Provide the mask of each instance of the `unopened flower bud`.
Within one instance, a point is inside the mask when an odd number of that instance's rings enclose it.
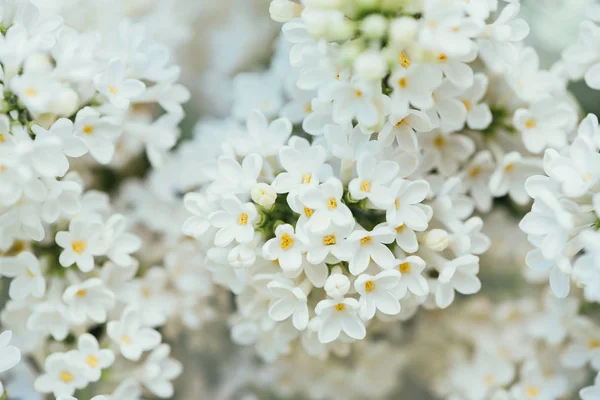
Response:
[[[440,229],[433,229],[425,234],[424,239],[424,244],[432,250],[439,252],[444,250],[448,247],[449,241],[448,233],[444,230]]]
[[[298,18],[301,14],[303,9],[302,5],[288,0],[273,0],[270,5],[269,9],[270,15],[273,20],[277,22],[285,22],[289,20],[294,18]]]
[[[387,19],[381,15],[377,14],[372,14],[364,19],[361,24],[361,30],[368,39],[379,39],[383,37],[386,33],[387,27]]]
[[[418,23],[415,19],[408,17],[401,17],[391,22],[390,28],[390,41],[396,45],[404,46],[412,43],[415,41],[416,35],[418,28]]]
[[[375,51],[368,51],[361,54],[355,59],[354,68],[357,74],[365,80],[375,81],[384,78],[387,72],[387,66],[385,60],[379,52]]]
[[[237,268],[249,268],[253,266],[256,260],[256,255],[254,249],[250,248],[245,245],[239,245],[230,250],[228,254],[228,261],[232,267]]]
[[[51,105],[51,109],[52,113],[60,116],[67,117],[74,114],[78,110],[79,106],[79,98],[78,94],[74,90],[69,88],[66,88],[57,92],[55,96]]]
[[[270,208],[274,204],[277,197],[277,194],[273,187],[265,183],[257,183],[251,190],[251,196],[253,201],[261,206],[266,208]]]
[[[325,283],[324,288],[328,296],[335,298],[343,297],[348,291],[350,287],[350,281],[347,276],[342,273],[334,273],[328,277]]]

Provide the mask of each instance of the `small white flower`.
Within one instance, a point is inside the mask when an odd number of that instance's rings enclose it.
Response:
[[[371,260],[382,268],[387,269],[392,268],[394,263],[394,256],[391,250],[384,244],[389,244],[393,242],[396,236],[394,231],[385,223],[377,226],[370,231],[360,230],[356,230],[348,236],[347,241],[353,244],[355,251],[349,262],[349,271],[355,276],[360,274],[366,270]]]
[[[370,154],[364,154],[358,159],[357,168],[358,177],[349,182],[348,186],[351,196],[357,200],[362,200],[366,198],[372,202],[376,207],[384,209],[392,204],[394,200],[393,193],[389,186],[390,182],[398,175],[399,168],[397,163],[389,160],[378,161],[374,155]]]
[[[300,199],[303,204],[314,211],[310,219],[307,224],[307,229],[316,233],[321,233],[329,229],[332,224],[344,227],[354,226],[354,218],[348,206],[342,202],[343,190],[343,186],[340,180],[332,177],[317,188],[308,188],[301,194]]]
[[[107,325],[107,331],[108,335],[114,342],[118,344],[122,355],[127,359],[133,361],[139,360],[143,352],[153,349],[159,345],[161,341],[161,334],[153,329],[144,327],[141,324],[140,313],[135,309],[130,307],[124,310],[119,321],[110,321]]]
[[[251,197],[254,202],[263,207],[267,209],[273,206],[277,198],[277,194],[273,187],[265,183],[259,183],[251,189]]]
[[[14,300],[21,300],[29,296],[40,298],[44,295],[46,288],[46,280],[40,269],[40,264],[38,259],[30,252],[24,251],[13,257],[6,257],[0,258],[0,274],[14,279],[10,283],[9,296]]]
[[[424,296],[428,294],[429,288],[427,281],[422,273],[426,266],[426,264],[424,260],[417,256],[410,256],[402,260],[397,260],[398,264],[398,270],[401,274],[401,278],[399,283],[395,290],[395,293],[398,298],[402,298],[406,296],[407,291],[408,291],[417,296]]]
[[[94,256],[101,255],[103,251],[99,238],[98,225],[89,222],[82,218],[77,218],[70,221],[68,232],[63,231],[56,233],[56,243],[63,248],[59,258],[60,264],[64,267],[68,267],[75,263],[82,272],[91,272],[94,268]]]
[[[291,316],[294,327],[299,330],[304,330],[308,326],[309,320],[309,313],[307,303],[307,296],[301,287],[294,285],[291,281],[279,279],[280,280],[274,280],[268,283],[267,287],[270,296],[274,299],[270,303],[268,312],[270,318],[276,321],[283,321],[287,319]]]
[[[465,255],[444,263],[441,268],[440,274],[438,278],[439,283],[435,294],[436,304],[441,308],[447,308],[454,300],[455,294],[455,290],[462,294],[473,294],[478,292],[481,287],[481,283],[477,275],[479,271],[479,257],[472,255]]]
[[[12,338],[12,331],[7,330],[0,333],[0,373],[3,373],[16,366],[21,360],[21,351],[16,347],[9,344]],[[0,393],[4,393],[4,390],[2,382],[0,382]]]
[[[490,178],[489,185],[491,193],[496,197],[500,197],[509,194],[512,199],[519,204],[523,205],[528,203],[531,200],[525,190],[525,181],[531,176],[542,171],[541,160],[534,158],[524,158],[517,152],[512,152],[505,155],[503,159],[499,161],[496,169]]]
[[[363,339],[366,335],[366,329],[363,322],[358,315],[359,305],[357,300],[353,298],[342,298],[320,300],[315,309],[316,316],[319,316],[322,322],[318,332],[318,338],[321,343],[328,343],[332,342],[338,338],[342,331],[351,338],[359,340]]]
[[[172,398],[174,390],[172,381],[181,375],[183,368],[180,362],[174,359],[169,357],[171,347],[167,344],[161,344],[149,354],[142,368],[141,375],[141,383],[153,394],[161,398]]]
[[[576,116],[575,112],[568,104],[558,102],[552,98],[539,101],[531,105],[530,109],[519,109],[515,111],[513,123],[516,128],[522,133],[523,141],[527,149],[533,153],[539,153],[544,149],[548,147],[557,149],[561,149],[567,145],[567,136],[574,127]]]
[[[263,165],[263,160],[261,156],[257,154],[250,154],[243,159],[241,166],[234,158],[223,156],[219,157],[218,162],[218,175],[209,187],[209,190],[216,195],[235,194],[242,194],[247,195],[256,184]]]
[[[141,248],[142,242],[140,238],[134,234],[126,232],[126,220],[123,215],[117,214],[110,217],[106,223],[102,232],[102,238],[106,256],[114,263],[122,267],[126,267],[135,263],[137,261],[130,255],[136,252]]]
[[[94,77],[94,86],[97,91],[105,95],[114,106],[121,109],[125,109],[129,107],[131,100],[141,96],[146,87],[144,83],[135,79],[127,79],[126,74],[125,67],[122,61],[118,59],[113,59],[108,64],[105,70]]]
[[[184,197],[184,203],[185,207],[192,215],[185,222],[182,228],[183,233],[199,240],[211,227],[208,216],[217,209],[217,198],[209,193],[198,193],[192,192],[186,194]]]
[[[373,318],[377,310],[388,315],[397,315],[400,311],[400,304],[394,293],[400,281],[401,275],[397,270],[388,270],[381,272],[375,276],[364,274],[358,276],[354,283],[354,288],[361,296],[359,300],[360,314],[361,318],[368,320]]]
[[[111,366],[114,361],[114,353],[109,349],[100,349],[97,339],[91,334],[85,333],[79,336],[78,341],[77,349],[70,351],[66,355],[69,363],[81,370],[85,378],[91,382],[96,382],[100,379],[102,370]]]
[[[352,230],[353,224],[347,227],[342,227],[333,224],[324,232],[319,234],[306,231],[307,251],[306,257],[309,262],[313,264],[319,264],[324,261],[328,263],[338,261],[348,261],[352,257],[353,245],[346,240]]]
[[[75,138],[81,141],[95,159],[102,164],[107,164],[113,158],[115,147],[115,142],[121,134],[121,128],[118,123],[113,117],[107,116],[102,116],[96,109],[89,107],[85,107],[77,113],[74,126]]]
[[[594,370],[600,370],[600,329],[594,324],[588,320],[580,318],[574,321],[569,329],[572,340],[563,353],[561,359],[563,365],[569,368],[581,368],[589,362]]]
[[[475,146],[473,142],[469,137],[455,133],[448,133],[436,130],[419,135],[419,141],[426,154],[429,154],[435,167],[445,176],[449,176],[455,173],[461,164],[463,164],[475,152]]]
[[[428,110],[433,104],[432,92],[442,83],[442,72],[438,69],[432,66],[420,64],[412,64],[407,68],[399,67],[395,69],[388,80],[388,84],[393,90],[391,97],[391,105],[394,112],[400,113],[407,112],[410,104],[419,110]]]
[[[429,219],[428,215],[430,212],[425,205],[420,204],[427,196],[430,188],[428,183],[423,180],[411,181],[400,179],[396,179],[392,184],[391,188],[394,194],[394,201],[386,212],[386,219],[389,224],[393,226],[407,225],[411,230],[422,231],[427,228]]]
[[[101,279],[97,278],[91,278],[81,283],[69,286],[65,291],[63,295],[63,300],[68,306],[68,310],[71,320],[76,324],[81,324],[85,322],[87,318],[97,323],[106,323],[107,311],[113,308],[115,304],[115,296],[113,292],[109,290]]]
[[[64,396],[72,396],[76,389],[82,389],[87,386],[88,381],[85,377],[82,368],[69,362],[69,358],[66,353],[52,353],[46,359],[44,365],[45,373],[41,375],[35,380],[34,387],[36,391],[43,393],[53,393],[55,397]]]
[[[386,123],[379,134],[378,139],[384,144],[392,144],[395,140],[399,147],[407,151],[416,152],[419,148],[416,132],[429,132],[433,127],[429,118],[424,112],[412,109],[410,109],[405,113],[393,113],[390,117],[389,123]]]
[[[221,203],[223,210],[213,212],[209,216],[209,220],[212,225],[219,229],[214,240],[216,246],[223,247],[229,245],[234,239],[239,243],[249,243],[254,237],[255,232],[253,225],[258,216],[256,208],[252,203],[242,203],[238,198],[232,195],[227,195],[223,198]]]
[[[293,197],[305,189],[311,187],[316,187],[325,179],[331,175],[331,168],[324,164],[327,155],[325,150],[322,146],[316,145],[300,148],[296,148],[289,146],[283,146],[279,152],[279,158],[282,166],[286,172],[282,172],[277,175],[272,183],[272,187],[279,193],[289,193]]]
[[[301,267],[304,252],[306,252],[306,244],[294,232],[294,228],[288,224],[278,225],[275,231],[276,237],[269,240],[263,245],[263,256],[269,260],[277,260],[282,269],[286,271],[296,270]]]

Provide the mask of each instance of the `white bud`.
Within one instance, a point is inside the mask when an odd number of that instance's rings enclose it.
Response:
[[[424,244],[432,250],[439,252],[444,250],[448,247],[449,241],[449,237],[448,233],[444,230],[440,229],[433,229],[425,234],[423,240]]]
[[[249,247],[245,245],[239,245],[230,250],[228,254],[228,261],[232,267],[237,268],[249,268],[253,266],[256,260],[256,255],[254,249]]]
[[[402,17],[391,22],[390,28],[390,41],[397,45],[407,45],[412,43],[415,41],[418,28],[418,23],[415,19],[408,17]]]
[[[50,111],[54,114],[61,116],[66,117],[73,115],[78,110],[79,106],[79,97],[76,91],[70,88],[66,88],[57,92],[53,98],[53,100],[50,107]]]
[[[364,19],[361,24],[361,30],[367,38],[372,39],[379,39],[383,37],[386,33],[387,27],[387,19],[381,15],[377,14],[372,14]]]
[[[325,283],[324,288],[328,296],[335,298],[343,297],[347,293],[350,288],[350,281],[347,276],[342,273],[334,273],[328,277]]]
[[[277,197],[277,194],[273,187],[265,183],[257,183],[251,190],[251,196],[253,201],[261,206],[266,208],[270,208],[274,204]]]
[[[384,78],[387,73],[387,68],[386,61],[382,55],[377,51],[371,50],[361,54],[355,59],[354,66],[357,75],[366,80],[376,81]]]
[[[293,2],[288,0],[273,0],[270,5],[269,10],[271,18],[275,21],[280,22],[285,22],[291,19],[300,17],[303,9],[302,5]]]

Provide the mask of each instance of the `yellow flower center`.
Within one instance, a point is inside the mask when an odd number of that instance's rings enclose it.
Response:
[[[248,221],[248,215],[245,213],[241,213],[239,217],[239,224],[242,225],[247,225]]]
[[[588,344],[588,348],[591,349],[591,350],[600,348],[600,339],[598,339],[594,338],[596,339],[591,339]]]
[[[495,379],[491,374],[487,374],[484,379],[486,385],[490,386],[494,384],[495,380]]]
[[[75,253],[80,254],[84,252],[86,248],[87,245],[85,241],[73,241],[72,244],[72,248]]]
[[[335,245],[336,243],[336,236],[335,234],[331,234],[324,237],[323,238],[323,244],[326,246]]]
[[[114,95],[118,94],[117,93],[117,89],[113,86],[109,86],[108,88],[110,93]]]
[[[59,373],[59,379],[65,383],[71,383],[74,379],[74,375],[69,372],[64,370]]]
[[[586,181],[590,181],[593,177],[591,174],[587,174],[584,176],[584,180]]]
[[[99,362],[99,360],[95,357],[93,355],[89,355],[86,359],[86,362],[90,367],[95,368],[98,366]]]
[[[345,309],[345,305],[342,303],[338,303],[337,305],[336,303],[335,310],[339,312],[346,310]]]
[[[4,134],[0,133],[0,143],[2,143],[6,141]]]
[[[307,173],[302,175],[302,184],[309,184],[311,182],[312,176],[312,175]]]
[[[540,392],[539,388],[535,386],[531,386],[526,389],[526,393],[529,398],[535,398],[539,396]]]
[[[395,127],[399,127],[404,124],[406,123],[406,118],[404,118],[402,119],[395,124]]]
[[[373,281],[370,280],[365,283],[365,291],[368,293],[373,291],[375,287],[375,285]]]
[[[407,79],[405,77],[398,79],[398,85],[402,88],[406,88],[407,86]]]
[[[505,172],[509,172],[513,170],[514,166],[514,164],[510,163],[508,164],[504,167]]]
[[[144,298],[149,298],[151,295],[151,291],[147,287],[143,287],[141,290],[141,293]]]
[[[405,225],[403,224],[398,226],[395,229],[396,232],[399,233],[403,231],[405,227]]]
[[[354,92],[356,97],[358,97],[359,98],[363,96],[363,92],[360,90],[355,90]]]
[[[402,67],[407,68],[411,65],[411,61],[410,60],[407,56],[405,52],[401,52],[399,56],[399,63]]]
[[[445,53],[441,53],[437,56],[437,60],[440,62],[446,62],[448,59],[447,55]]]
[[[308,114],[312,113],[313,111],[312,105],[309,101],[305,106],[305,112]]]
[[[4,172],[9,168],[6,165],[2,164],[0,164],[0,172]]]
[[[91,125],[85,125],[83,128],[83,132],[88,135],[92,135],[94,132],[94,127]]]
[[[442,136],[441,135],[434,138],[433,143],[436,147],[441,148],[445,145],[446,141],[446,139]]]
[[[364,238],[360,239],[360,244],[363,245],[367,245],[371,243],[372,241],[372,240],[371,236],[365,236]]]
[[[131,340],[130,340],[129,336],[125,335],[122,335],[120,339],[122,343],[127,344],[131,344]]]
[[[477,166],[470,168],[468,175],[471,178],[476,178],[480,175],[481,171],[481,167]]]
[[[76,296],[82,298],[86,296],[87,295],[87,291],[83,289],[81,289],[76,292]]]
[[[365,180],[363,180],[360,186],[360,190],[364,192],[370,192],[371,187],[371,183],[369,181]]]
[[[525,123],[526,128],[531,129],[535,128],[537,125],[536,121],[533,119],[528,119]]]
[[[466,110],[469,111],[472,109],[472,104],[471,102],[467,100],[463,100],[462,102],[465,106]]]
[[[284,233],[281,237],[281,242],[280,246],[283,250],[287,250],[288,249],[293,245],[294,241],[290,235],[286,233]]]
[[[409,273],[411,270],[410,264],[408,262],[404,262],[399,265],[399,271],[404,274],[405,273]]]
[[[307,207],[304,207],[304,213],[308,219],[309,218],[313,215],[314,210]]]
[[[333,210],[337,208],[338,207],[337,200],[333,197],[331,197],[328,201],[328,206],[329,210]]]
[[[29,97],[35,96],[37,94],[37,90],[33,88],[30,87],[25,90],[25,95]]]

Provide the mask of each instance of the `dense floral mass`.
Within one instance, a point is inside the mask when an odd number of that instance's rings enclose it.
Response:
[[[267,68],[252,66],[231,78],[231,106],[227,118],[201,118],[192,133],[186,133],[183,106],[192,97],[181,81],[186,59],[176,51],[189,40],[193,15],[204,12],[200,1],[183,15],[152,0],[124,5],[118,0],[102,0],[102,5],[20,0],[0,0],[0,274],[6,294],[0,314],[0,399],[131,400],[146,398],[292,398],[336,399],[397,398],[401,385],[416,385],[435,397],[457,400],[551,400],[579,396],[585,400],[600,399],[600,168],[600,128],[595,114],[585,116],[568,83],[582,79],[590,89],[600,90],[600,6],[591,5],[576,39],[549,70],[543,67],[536,49],[525,42],[530,32],[518,0],[275,0],[261,6],[282,28]],[[177,377],[187,373],[198,383],[202,373],[194,372],[187,346],[205,350],[218,363],[187,396],[175,390]],[[222,346],[227,339],[240,346],[234,358]],[[80,18],[97,14],[98,19],[86,25]],[[210,383],[220,371],[222,383]]]

